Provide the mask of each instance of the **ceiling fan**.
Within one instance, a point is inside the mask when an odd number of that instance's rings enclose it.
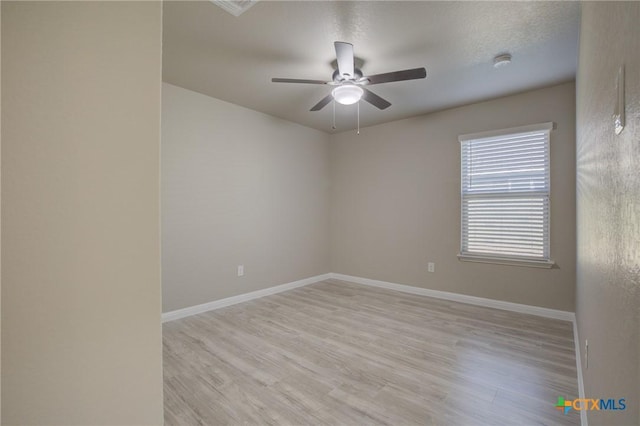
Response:
[[[383,110],[389,107],[391,103],[362,86],[392,82],[426,78],[426,68],[418,68],[373,75],[364,76],[361,70],[355,67],[354,60],[353,45],[349,43],[336,41],[334,45],[336,50],[337,68],[334,72],[331,81],[282,78],[272,78],[272,82],[281,83],[296,83],[329,85],[336,86],[331,93],[318,102],[310,111],[319,111],[333,100],[344,105],[351,105],[363,99],[379,109]]]

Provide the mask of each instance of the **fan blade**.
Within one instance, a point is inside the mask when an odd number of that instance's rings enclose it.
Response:
[[[366,101],[378,108],[383,110],[391,106],[391,103],[365,88],[362,88],[364,92],[362,98]]]
[[[298,79],[280,78],[272,78],[272,82],[279,83],[294,83],[315,84],[327,84],[327,82],[326,81],[318,80]]]
[[[325,107],[328,103],[330,103],[333,98],[334,97],[330,94],[329,94],[309,110],[312,111],[318,111]]]
[[[426,78],[426,68],[417,68],[413,69],[392,72],[374,75],[365,77],[365,80],[368,80],[368,85],[399,81],[418,79]]]
[[[354,78],[354,60],[353,45],[349,43],[343,42],[334,42],[336,53],[337,63],[338,67],[338,71],[341,76],[345,77]]]

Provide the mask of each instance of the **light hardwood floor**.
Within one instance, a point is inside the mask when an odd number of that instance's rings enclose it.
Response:
[[[516,424],[579,424],[579,413],[572,411],[565,415],[553,407],[559,395],[571,399],[578,398],[572,323],[447,301],[330,280],[275,295],[163,324],[165,425],[223,425],[228,424],[319,425],[323,424],[346,425],[385,424],[393,425]]]

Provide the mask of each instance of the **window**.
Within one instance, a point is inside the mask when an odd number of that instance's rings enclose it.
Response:
[[[549,268],[553,265],[549,251],[549,214],[550,180],[549,137],[554,123],[536,125],[498,131],[460,136],[461,152],[461,251],[459,256],[460,260],[511,264],[518,264]]]

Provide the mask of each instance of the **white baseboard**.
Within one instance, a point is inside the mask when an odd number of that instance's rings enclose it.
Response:
[[[167,322],[209,311],[229,306],[278,293],[322,281],[330,278],[330,274],[323,274],[292,282],[267,288],[222,299],[198,305],[168,312],[162,314],[162,323]]]
[[[365,285],[399,291],[407,293],[498,309],[534,315],[573,322],[574,326],[574,336],[576,340],[576,354],[579,354],[579,342],[577,338],[577,328],[575,324],[575,314],[570,312],[485,298],[417,287],[353,276],[335,273],[327,273],[280,285],[185,308],[168,312],[162,314],[162,321],[165,322],[217,309],[304,286],[328,279],[335,279]]]
[[[528,314],[568,321],[573,321],[576,315],[572,312],[564,311],[534,306],[478,297],[461,294],[428,289],[376,280],[365,278],[333,273],[328,275],[333,279],[341,280],[371,286],[399,291],[407,293],[447,300],[486,307]]]
[[[581,346],[578,332],[577,321],[574,314],[573,323],[573,329],[575,348],[576,364],[577,372],[578,388],[579,398],[585,399],[584,384],[581,363],[581,353],[580,348]],[[587,415],[586,410],[580,410],[581,424],[583,426],[588,426]]]

